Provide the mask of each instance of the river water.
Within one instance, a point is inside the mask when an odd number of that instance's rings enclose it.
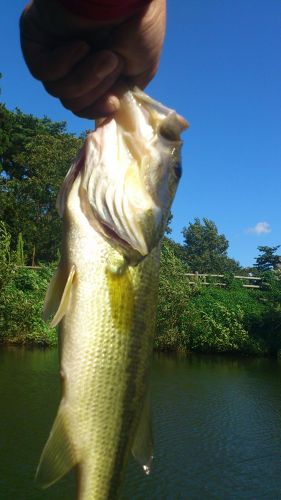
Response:
[[[200,356],[180,357],[160,355],[154,357],[152,375],[152,395],[154,419],[155,458],[151,475],[146,478],[132,459],[130,463],[122,493],[123,500],[224,499],[281,499],[281,364],[271,359],[244,359]],[[73,472],[46,491],[38,489],[33,480],[37,462],[53,421],[59,401],[58,366],[56,350],[44,350],[8,349],[0,349],[0,498],[4,500],[74,500],[75,483]]]

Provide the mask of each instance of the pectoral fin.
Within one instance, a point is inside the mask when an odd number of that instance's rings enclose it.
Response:
[[[150,469],[153,458],[153,440],[151,418],[150,406],[149,397],[147,396],[143,407],[140,419],[135,437],[132,448],[132,453],[134,457],[140,464],[147,475],[150,473]]]
[[[48,440],[43,450],[36,473],[36,481],[38,481],[43,488],[46,488],[58,480],[67,473],[70,469],[76,465],[78,461],[69,441],[66,429],[66,419],[62,407],[60,407]]]
[[[67,280],[61,266],[59,266],[49,285],[46,296],[43,310],[43,314],[44,318],[48,318],[50,316],[54,314],[51,324],[54,328],[62,319],[66,312],[70,297],[72,285],[75,273],[75,267],[73,264],[68,276]]]

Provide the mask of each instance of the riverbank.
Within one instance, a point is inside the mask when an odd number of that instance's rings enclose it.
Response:
[[[273,279],[269,280],[266,289],[256,290],[245,289],[238,283],[230,280],[227,287],[221,288],[214,286],[205,287],[199,282],[193,287],[182,276],[182,269],[176,258],[171,259],[167,254],[165,246],[162,253],[162,263],[160,275],[159,300],[155,341],[154,347],[156,351],[211,353],[236,353],[244,355],[276,355],[281,347],[281,315],[280,304],[281,290],[280,281]],[[6,344],[48,347],[57,346],[57,331],[42,319],[42,312],[45,293],[56,266],[55,265],[41,266],[35,270],[12,267],[6,273],[6,281],[1,293],[0,318],[0,344]]]

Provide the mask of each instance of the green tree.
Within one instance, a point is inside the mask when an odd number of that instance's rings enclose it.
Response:
[[[172,232],[172,227],[171,229],[170,225],[173,219],[173,216],[171,212],[170,212],[168,217],[166,227],[165,234],[170,235]]]
[[[24,266],[25,262],[24,255],[24,243],[21,231],[18,236],[16,251],[16,264],[19,266]]]
[[[184,251],[185,259],[191,271],[195,272],[196,271],[203,273],[232,273],[237,272],[240,268],[239,264],[234,259],[230,259],[227,254],[229,243],[225,236],[219,234],[216,224],[207,218],[204,218],[202,223],[199,218],[195,218],[194,223],[190,223],[189,226],[184,228],[182,232],[184,237]]]
[[[47,118],[40,119],[31,115],[27,115],[18,110],[14,112],[8,111],[4,104],[0,104],[0,111],[0,218],[5,221],[8,230],[11,235],[11,243],[12,249],[16,249],[18,235],[20,231],[25,241],[25,253],[30,264],[34,249],[37,260],[50,261],[55,258],[60,244],[61,230],[60,221],[55,206],[56,197],[63,179],[83,141],[66,132],[65,122],[54,123]]]
[[[271,247],[267,246],[258,246],[258,251],[262,254],[255,258],[256,262],[254,265],[260,272],[264,272],[269,271],[273,269],[276,269],[281,262],[281,256],[275,254],[280,247],[280,245],[279,245]]]
[[[6,285],[10,282],[15,271],[15,267],[14,256],[11,252],[10,246],[11,240],[11,236],[7,230],[6,226],[4,221],[0,220],[0,303],[1,301],[2,295]],[[1,306],[0,309],[1,312]]]

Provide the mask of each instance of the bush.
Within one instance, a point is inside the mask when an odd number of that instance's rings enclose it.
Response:
[[[214,285],[206,286],[199,282],[189,284],[186,274],[188,269],[173,241],[164,238],[161,256],[159,298],[155,346],[157,350],[211,352],[237,352],[247,354],[274,354],[281,350],[281,285],[280,274],[272,272],[263,277],[264,289],[260,290],[243,288],[241,283],[228,274],[223,281],[228,285],[222,289]],[[56,264],[40,267],[40,269],[28,269],[16,266],[17,256],[10,251],[10,236],[5,227],[4,223],[0,222],[0,342],[8,342],[46,346],[56,345],[57,341],[56,331],[42,320],[42,311],[45,293]]]
[[[2,303],[2,312],[0,320],[0,330],[1,332],[0,341],[6,341],[23,344],[27,343],[45,346],[55,345],[57,341],[56,336],[56,331],[45,322],[42,317],[42,313],[44,298],[48,283],[52,274],[52,267],[44,267],[34,270],[19,268],[15,274],[14,278],[5,288],[5,292]]]
[[[214,285],[206,286],[200,282],[190,285],[186,276],[187,268],[183,261],[179,258],[174,250],[173,242],[165,238],[161,256],[160,282],[157,326],[155,342],[156,349],[207,352],[238,352],[246,354],[267,354],[276,353],[281,347],[281,282],[273,273],[263,278],[266,283],[264,290],[243,288],[241,281],[235,280],[232,274],[226,275],[222,280],[227,287],[221,288]]]
[[[3,221],[0,220],[0,299],[2,296],[3,290],[12,279],[15,272],[15,262],[10,250],[11,236],[8,232],[5,225]]]
[[[192,309],[195,317],[191,348],[192,350],[208,352],[229,352],[260,353],[265,351],[265,346],[261,339],[252,335],[249,327],[249,323],[262,314],[263,306],[259,307],[257,297],[242,288],[235,289],[222,289],[214,287],[210,287],[200,290],[199,294],[192,299]]]
[[[0,221],[0,342],[24,343],[42,345],[52,345],[56,344],[56,334],[55,330],[50,328],[46,322],[42,319],[42,311],[45,293],[53,271],[52,266],[44,267],[35,270],[18,267],[16,267],[16,261],[17,257],[10,249],[10,243],[11,237],[7,231],[4,223]]]
[[[173,247],[173,243],[166,237],[163,242],[160,266],[159,294],[158,309],[157,324],[155,340],[155,348],[159,350],[187,350],[189,345],[188,330],[186,324],[186,313],[191,291],[187,279],[183,276],[187,270],[186,266],[176,255]]]

